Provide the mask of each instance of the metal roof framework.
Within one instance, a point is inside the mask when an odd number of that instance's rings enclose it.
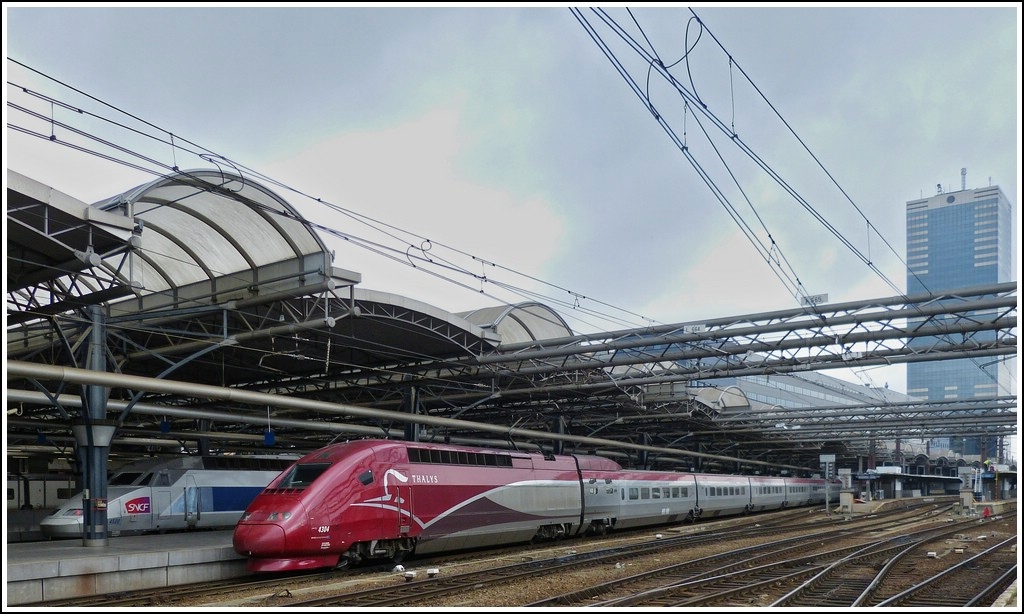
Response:
[[[355,288],[361,275],[333,267],[331,254],[291,205],[257,182],[218,170],[197,170],[164,177],[97,204],[86,205],[8,170],[8,223],[23,230],[8,233],[8,360],[11,364],[84,366],[83,348],[94,325],[85,308],[104,306],[108,365],[123,378],[153,378],[182,385],[167,393],[112,385],[109,404],[118,414],[120,445],[136,455],[172,448],[261,446],[272,429],[279,445],[313,448],[340,436],[395,436],[604,450],[617,444],[677,465],[707,462],[813,467],[820,451],[863,456],[878,438],[938,436],[950,432],[996,437],[1016,433],[1016,397],[920,407],[829,407],[807,412],[722,405],[722,391],[692,387],[718,378],[924,360],[1016,355],[1016,284],[1007,284],[944,297],[900,297],[592,335],[574,335],[555,312],[537,302],[452,314],[405,297]],[[8,376],[7,449],[60,449],[76,406],[73,379]],[[316,408],[282,402],[246,403],[189,394],[191,384],[309,400]],[[906,340],[932,335],[944,341],[911,351]]]

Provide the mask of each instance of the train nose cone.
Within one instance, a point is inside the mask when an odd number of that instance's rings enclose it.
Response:
[[[237,553],[247,556],[258,556],[279,555],[283,553],[285,544],[285,534],[283,529],[279,526],[271,524],[238,524],[233,533],[233,548]]]

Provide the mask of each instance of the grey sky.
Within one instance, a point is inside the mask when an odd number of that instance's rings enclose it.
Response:
[[[7,98],[24,85],[66,98],[70,94],[19,63],[294,188],[278,192],[323,226],[375,241],[385,236],[307,198],[302,193],[433,241],[429,257],[450,260],[487,280],[446,272],[462,286],[338,240],[336,266],[362,272],[366,288],[394,292],[457,312],[500,301],[537,299],[558,307],[575,330],[610,329],[795,308],[800,301],[741,232],[741,228],[568,7],[484,6],[465,8],[320,5],[298,9],[259,5],[238,8],[29,6],[4,4]],[[905,201],[961,188],[961,168],[967,168],[966,188],[998,184],[1016,206],[1020,176],[1020,3],[887,7],[844,5],[798,8],[691,5],[706,27],[701,33],[688,6],[602,9],[642,47],[656,52],[675,79],[903,291]],[[708,119],[685,104],[590,8],[577,8],[652,103],[667,127],[763,241],[770,236],[807,294],[828,294],[830,303],[881,297],[898,293],[732,144]],[[4,152],[6,166],[89,202],[112,196],[155,177],[6,130]],[[139,143],[145,154],[171,164],[171,148]],[[173,161],[184,169],[211,166],[177,152]],[[421,246],[410,234],[394,244]]]

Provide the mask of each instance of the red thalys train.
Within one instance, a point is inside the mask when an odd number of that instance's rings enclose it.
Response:
[[[233,532],[233,550],[248,558],[247,569],[253,572],[276,572],[347,566],[370,560],[400,561],[411,553],[425,554],[605,533],[610,530],[655,525],[825,503],[827,488],[824,479],[724,475],[626,470],[612,460],[596,456],[565,456],[391,440],[361,440],[334,444],[304,456],[278,476],[249,504]],[[837,481],[829,493],[838,501]]]

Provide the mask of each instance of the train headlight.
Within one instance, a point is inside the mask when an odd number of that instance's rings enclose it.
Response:
[[[267,520],[273,521],[284,520],[288,520],[291,516],[291,512],[273,512],[268,515]]]

